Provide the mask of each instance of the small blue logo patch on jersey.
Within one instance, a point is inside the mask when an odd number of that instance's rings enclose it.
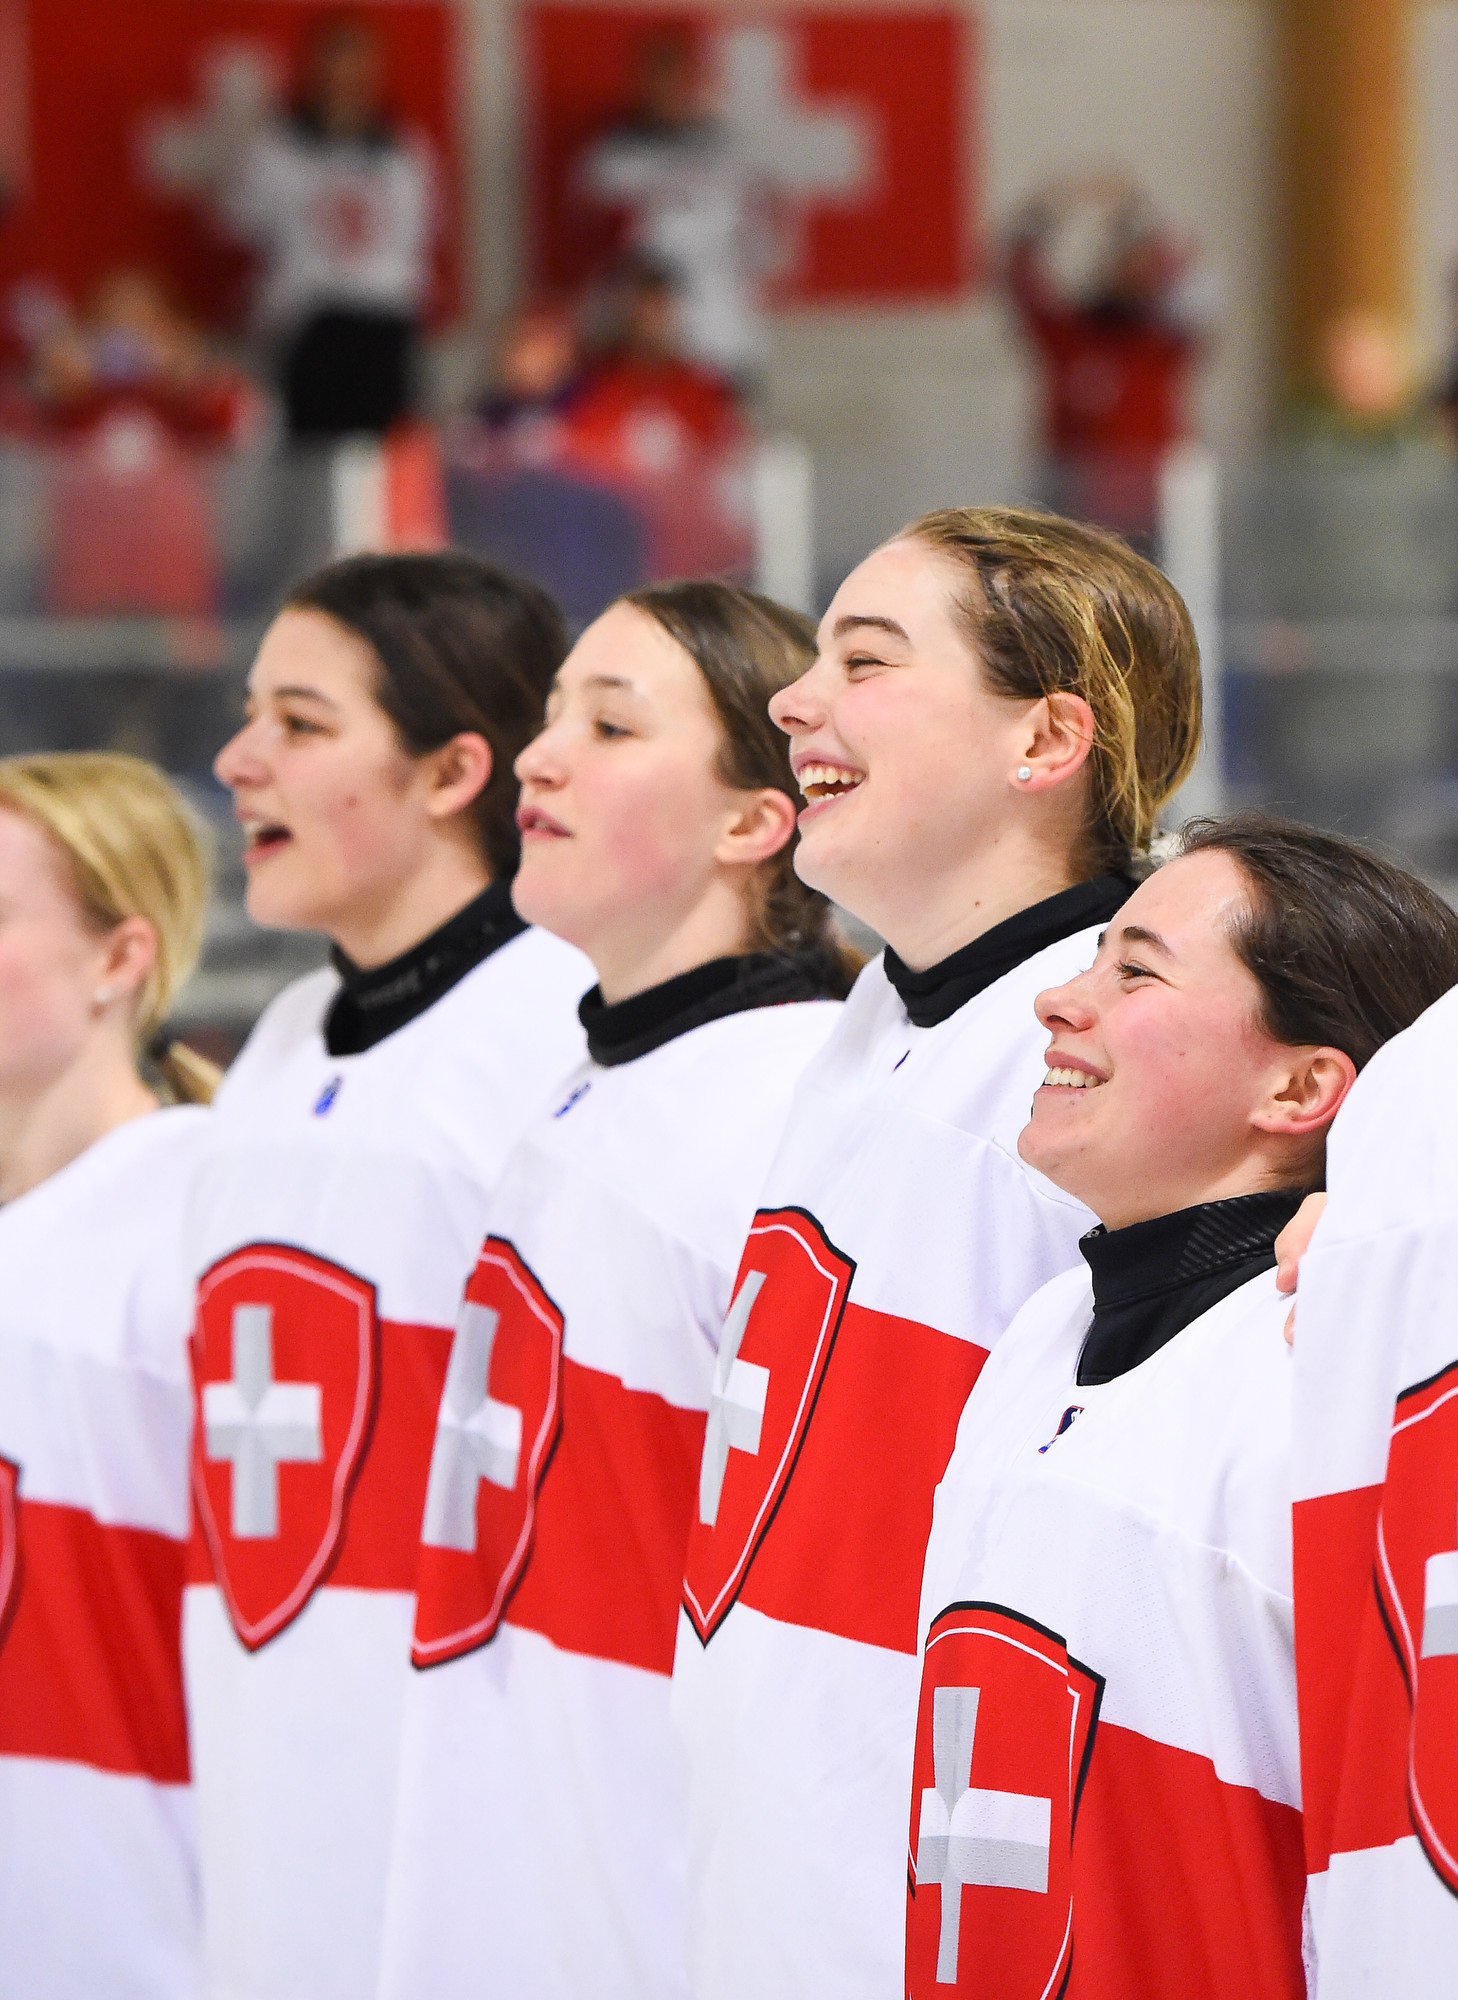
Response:
[[[591,1087],[591,1080],[586,1080],[577,1086],[561,1106],[552,1113],[555,1120],[563,1117],[587,1094]]]
[[[326,1084],[313,1108],[313,1115],[322,1117],[328,1113],[336,1100],[342,1086],[342,1075],[335,1075]]]
[[[893,1066],[893,1074],[902,1066],[909,1056],[910,1051],[908,1048],[901,1056]]]
[[[1064,1435],[1079,1415],[1083,1413],[1083,1406],[1069,1406],[1063,1413],[1053,1437],[1046,1443],[1038,1448],[1040,1455],[1047,1452],[1058,1438]]]

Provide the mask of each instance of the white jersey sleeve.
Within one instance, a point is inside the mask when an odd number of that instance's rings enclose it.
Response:
[[[124,1124],[0,1213],[0,1994],[4,2000],[196,2000],[201,1991],[201,1930],[180,1652],[180,1623],[189,1516],[188,1450],[192,1407],[185,1352],[191,1303],[179,1264],[180,1214],[208,1118],[200,1109],[159,1111]]]
[[[969,1391],[1006,1325],[1034,1290],[1077,1258],[1077,1238],[1093,1218],[1021,1163],[1015,1146],[1045,1064],[1034,996],[1092,962],[1097,934],[1083,930],[1034,954],[933,1028],[913,1027],[879,960],[864,970],[828,1045],[804,1077],[736,1275],[738,1380],[764,1399],[752,1425],[731,1396],[710,1417],[705,1481],[689,1543],[673,1697],[690,1773],[691,1971],[699,2000],[774,2000],[832,1991],[845,2000],[886,2000],[902,1980],[906,1801],[916,1714],[919,1589],[934,1498]]]
[[[421,1544],[414,1650],[418,1673],[408,1699],[382,1990],[388,2000],[467,2000],[484,1989],[548,2000],[664,2000],[687,1994],[684,1893],[685,1801],[669,1723],[669,1687],[685,1541],[700,1491],[705,1412],[741,1395],[732,1355],[715,1357],[742,1243],[799,1073],[829,1032],[838,1008],[813,1002],[756,1008],[702,1025],[629,1062],[584,1065],[522,1142],[503,1177],[460,1319],[435,1442]]]
[[[1458,1132],[1444,1079],[1458,1016],[1457,989],[1374,1057],[1336,1121],[1328,1149],[1329,1204],[1300,1271],[1296,1334],[1296,1606],[1313,1935],[1320,2000],[1434,2000],[1452,1993],[1458,1960],[1458,1464]]]
[[[233,2000],[353,2000],[374,1995],[403,1696],[407,1684],[416,1550],[438,1404],[463,1286],[479,1246],[489,1202],[516,1138],[583,1047],[575,1003],[593,976],[584,959],[554,938],[530,929],[500,947],[416,1018],[360,1055],[330,1057],[320,1027],[336,985],[328,973],[303,981],[267,1012],[220,1095],[188,1215],[188,1243],[197,1286],[193,1354],[198,1404],[194,1462],[198,1514],[184,1624],[203,1861],[209,1978]]]

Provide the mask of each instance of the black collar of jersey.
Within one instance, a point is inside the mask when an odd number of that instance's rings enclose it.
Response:
[[[793,958],[763,953],[718,958],[614,1004],[605,1003],[599,986],[590,990],[579,1004],[579,1018],[586,1032],[589,1056],[598,1066],[609,1067],[630,1062],[709,1022],[756,1008],[825,998],[825,992],[809,968]]]
[[[1076,1378],[1080,1386],[1102,1385],[1126,1373],[1150,1357],[1187,1326],[1249,1280],[1275,1266],[1274,1240],[1302,1203],[1304,1190],[1254,1193],[1205,1203],[1109,1232],[1101,1225],[1083,1236],[1079,1245],[1093,1275],[1094,1315],[1080,1355]]]
[[[887,946],[884,955],[885,974],[899,995],[913,1024],[923,1029],[938,1026],[986,988],[1039,951],[1095,923],[1107,923],[1137,886],[1125,876],[1104,875],[1073,886],[1013,915],[924,972],[913,971]]]
[[[509,882],[495,882],[413,948],[378,967],[359,968],[336,946],[330,958],[343,983],[324,1020],[324,1040],[330,1056],[356,1055],[370,1049],[427,1010],[481,962],[528,927],[512,906]]]

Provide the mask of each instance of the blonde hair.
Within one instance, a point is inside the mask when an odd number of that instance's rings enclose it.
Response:
[[[1030,509],[966,507],[931,512],[908,525],[896,539],[921,541],[949,558],[968,580],[957,606],[993,693],[1025,701],[1063,691],[1087,700],[1096,724],[1091,757],[1092,811],[1083,846],[1090,872],[1124,869],[1147,852],[1159,810],[1189,775],[1198,751],[1202,721],[1199,648],[1186,605],[1163,574],[1111,532]]]
[[[48,835],[65,860],[84,922],[101,934],[138,915],[154,928],[157,956],[138,997],[134,1026],[138,1047],[155,1063],[167,1092],[176,1102],[208,1103],[222,1074],[212,1064],[176,1040],[157,1053],[152,1045],[174,1001],[194,969],[200,951],[210,884],[209,843],[204,829],[164,774],[143,760],[125,754],[53,752],[0,757],[0,809],[16,811]]]

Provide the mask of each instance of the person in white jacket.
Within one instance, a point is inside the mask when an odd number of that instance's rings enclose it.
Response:
[[[567,642],[546,595],[462,554],[351,557],[300,583],[266,634],[250,677],[248,719],[216,760],[246,832],[250,911],[263,923],[321,931],[333,941],[333,966],[294,983],[267,1010],[222,1087],[188,1207],[186,1248],[196,1289],[196,1529],[185,1617],[185,1650],[202,1847],[209,1980],[232,2000],[373,2000],[403,1698],[409,1678],[415,1558],[435,1422],[457,1312],[501,1172],[519,1133],[583,1047],[575,1006],[593,971],[581,954],[517,916],[509,892],[517,855],[515,756],[534,733]]]
[[[210,877],[203,833],[160,770],[127,755],[55,753],[0,759],[0,1938],[0,1994],[7,2000],[199,2000],[202,1980],[200,1910],[180,1653],[180,1625],[189,1519],[189,1294],[180,1271],[179,1229],[217,1072],[158,1033],[199,952]]]
[[[1092,968],[1038,997],[1048,1067],[1018,1144],[1023,1157],[1099,1215],[1077,1266],[1044,1286],[1014,1319],[970,1399],[937,1501],[922,1591],[923,1675],[909,1814],[907,1994],[1004,2000],[1041,1990],[1145,2000],[1303,2000],[1304,1800],[1298,1745],[1291,1511],[1293,1366],[1276,1279],[1275,1237],[1323,1174],[1326,1135],[1359,1070],[1458,976],[1458,914],[1414,876],[1347,840],[1259,813],[1187,828],[1181,854],[1137,890],[1107,929]],[[1340,1683],[1348,1662],[1323,1657],[1325,1676]]]

